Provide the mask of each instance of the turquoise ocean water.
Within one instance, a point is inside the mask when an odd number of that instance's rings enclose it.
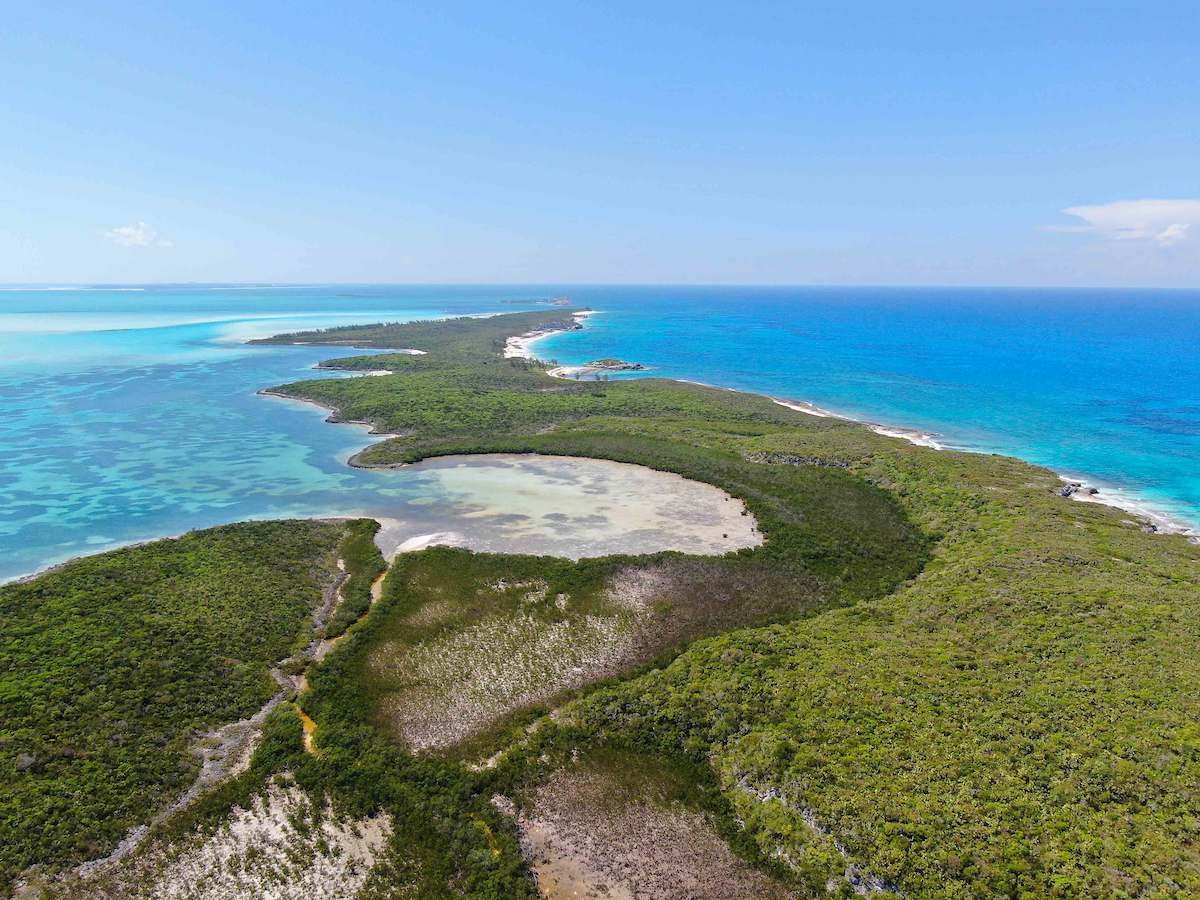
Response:
[[[1200,523],[1200,292],[815,288],[499,287],[182,287],[3,290],[0,303],[0,578],[24,574],[73,555],[251,516],[390,513],[432,532],[447,501],[436,482],[414,472],[366,472],[345,467],[344,460],[367,442],[362,429],[322,425],[320,410],[255,395],[263,387],[315,375],[311,365],[332,353],[326,348],[245,346],[246,338],[322,325],[536,309],[519,301],[564,293],[599,311],[582,331],[553,336],[537,344],[537,355],[575,364],[613,355],[651,365],[653,374],[703,381],[812,403],[851,416],[932,433],[947,446],[1013,454],[1095,482],[1111,494],[1137,499],[1183,525]]]

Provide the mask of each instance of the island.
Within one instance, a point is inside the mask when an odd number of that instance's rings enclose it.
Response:
[[[614,358],[605,358],[586,363],[586,368],[595,370],[606,371],[643,371],[646,367],[640,363],[632,362],[628,362]]]
[[[302,895],[528,897],[603,890],[628,896],[1107,896],[1196,895],[1196,785],[1200,783],[1200,549],[1181,536],[1148,533],[1127,512],[1066,497],[1055,473],[1008,457],[932,449],[757,395],[652,377],[595,381],[552,378],[548,361],[506,353],[513,338],[579,326],[562,308],[489,317],[340,328],[268,339],[371,349],[323,365],[389,377],[318,378],[264,389],[327,407],[331,422],[368,422],[382,438],[354,455],[353,465],[391,469],[463,454],[534,454],[622,463],[712,486],[748,519],[747,539],[721,553],[661,550],[568,558],[487,552],[423,542],[386,559],[375,542],[377,523],[357,518],[236,524],[76,561],[0,591],[5,621],[0,793],[0,885],[29,897]]]

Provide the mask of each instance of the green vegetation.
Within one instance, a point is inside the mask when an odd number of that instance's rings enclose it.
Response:
[[[424,443],[434,439],[468,438],[499,433],[529,435],[569,422],[598,417],[670,420],[699,427],[713,418],[731,425],[785,425],[797,415],[767,399],[664,380],[580,382],[549,378],[539,369],[518,360],[496,361],[490,365],[439,370],[423,369],[368,379],[321,379],[287,387],[287,394],[336,408],[333,421],[370,421],[379,431],[409,436],[357,457],[355,463],[374,464],[412,461],[424,455]]]
[[[156,827],[142,851],[125,866],[94,879],[55,885],[48,895],[58,898],[127,897],[157,896],[153,890],[165,862],[212,836],[234,808],[248,809],[274,780],[296,785],[308,794],[317,809],[329,801],[338,817],[357,819],[384,811],[392,816],[392,832],[359,897],[366,898],[476,896],[519,899],[536,897],[525,871],[512,829],[479,792],[479,780],[462,767],[406,754],[373,729],[362,727],[355,717],[360,707],[354,694],[336,689],[337,664],[335,656],[320,669],[330,675],[316,691],[331,708],[322,718],[320,754],[304,752],[300,723],[291,704],[279,707],[269,716],[248,770],[214,788],[182,812]],[[360,628],[350,630],[348,640],[353,643]],[[266,872],[278,867],[266,861]]]
[[[424,356],[388,355],[331,360],[323,365],[354,370],[388,368],[397,374],[373,378],[310,380],[274,390],[285,395],[324,404],[334,409],[333,421],[370,422],[380,431],[406,436],[377,446],[354,459],[357,464],[372,465],[414,461],[437,452],[439,443],[451,440],[468,442],[493,435],[531,436],[554,426],[602,416],[677,422],[679,428],[711,429],[715,421],[736,429],[750,424],[785,426],[795,422],[797,414],[763,397],[659,379],[606,382],[577,382],[547,377],[542,363],[495,355],[513,332],[548,329],[563,323],[562,313],[535,313],[487,318],[456,319],[442,325],[447,331],[444,345],[437,339],[439,323],[413,323],[389,327],[367,326],[285,336],[276,340],[313,340],[336,334],[335,340],[365,346],[435,348]],[[440,449],[456,453],[465,444]]]
[[[406,594],[380,631],[381,645],[372,649],[357,674],[367,695],[381,693],[376,722],[389,722],[410,747],[445,747],[525,705],[553,703],[562,693],[641,666],[695,638],[744,625],[786,620],[821,607],[885,594],[920,568],[926,544],[884,492],[835,468],[760,465],[715,448],[684,446],[656,437],[573,431],[512,441],[500,439],[472,444],[475,450],[533,450],[638,462],[708,480],[744,499],[767,537],[765,546],[709,560],[673,553],[570,561],[506,555],[479,555],[443,548],[399,559],[385,585],[389,596]]]
[[[526,852],[538,874],[577,880],[582,869],[589,887],[602,883],[636,883],[646,896],[787,898],[795,896],[780,880],[759,870],[786,875],[786,869],[760,854],[738,827],[730,805],[706,766],[690,764],[681,758],[607,747],[578,752],[537,782],[518,786],[512,791]],[[560,895],[577,895],[563,890]]]
[[[306,712],[320,724],[316,739],[318,753],[292,759],[286,766],[307,790],[332,797],[341,810],[360,817],[381,810],[391,813],[394,828],[386,857],[380,861],[369,885],[375,896],[444,896],[453,894],[499,898],[534,896],[511,828],[489,802],[488,780],[459,763],[401,750],[387,732],[373,726],[374,699],[364,694],[354,674],[365,648],[374,645],[396,606],[407,602],[404,594],[386,588],[395,576],[388,574],[382,599],[369,616],[347,632],[346,640],[310,674],[310,689],[299,699]]]
[[[374,582],[387,568],[386,563],[374,542],[374,537],[379,529],[379,524],[372,520],[356,520],[348,523],[346,535],[339,547],[338,552],[348,574],[341,590],[342,599],[324,629],[324,636],[332,638],[343,634],[347,628],[367,611],[371,603],[371,588]]]
[[[1059,498],[1054,474],[1012,459],[917,448],[848,422],[806,416],[760,397],[656,379],[583,384],[549,377],[542,364],[499,357],[507,336],[563,322],[565,311],[346,329],[277,338],[428,352],[356,357],[331,364],[354,369],[392,368],[392,376],[302,382],[276,390],[329,405],[337,418],[369,421],[397,435],[358,455],[357,464],[387,465],[461,452],[538,452],[597,457],[651,466],[717,485],[744,501],[768,539],[763,546],[715,558],[675,554],[569,561],[436,548],[400,557],[385,580],[382,600],[360,621],[378,565],[366,523],[324,537],[353,563],[343,619],[329,626],[346,637],[309,676],[310,689],[297,701],[317,723],[315,754],[303,752],[298,719],[278,709],[249,774],[224,785],[164,829],[203,826],[283,772],[351,816],[387,811],[396,829],[364,892],[368,895],[519,897],[533,893],[514,822],[489,801],[505,795],[522,811],[558,810],[568,830],[579,825],[560,799],[581,796],[598,809],[612,790],[609,844],[628,858],[633,794],[653,794],[651,806],[676,809],[677,848],[703,825],[722,834],[736,854],[809,896],[866,887],[918,897],[1017,896],[1195,896],[1200,887],[1200,549],[1177,537],[1149,535],[1119,510]],[[423,742],[412,737],[456,722],[469,705],[485,710],[479,721]],[[620,770],[650,758],[649,784]],[[39,644],[38,628],[5,640]],[[61,695],[48,693],[41,709],[63,709]],[[5,680],[4,703],[26,697]],[[6,761],[20,753],[4,732]]]
[[[937,452],[879,437],[856,425],[794,413],[761,398],[654,380],[582,385],[548,378],[538,366],[491,357],[468,362],[458,348],[443,361],[433,339],[415,365],[396,357],[396,376],[294,384],[286,392],[328,404],[346,418],[370,420],[401,435],[360,455],[359,464],[385,464],[462,451],[521,450],[590,455],[652,465],[715,483],[746,500],[770,538],[764,548],[738,557],[763,560],[762,570],[817,576],[837,600],[794,606],[795,620],[774,609],[776,624],[700,640],[669,663],[624,683],[610,683],[570,706],[576,745],[627,744],[709,763],[762,853],[787,862],[800,884],[817,893],[849,865],[912,896],[1183,895],[1200,891],[1200,606],[1200,552],[1181,538],[1147,535],[1121,511],[1059,498],[1053,473],[1002,457]],[[908,545],[909,572],[897,565],[906,519],[936,543],[932,559],[915,579],[903,581],[921,555]],[[537,326],[526,317],[519,324],[491,318],[474,323],[476,347],[498,348],[504,334]],[[750,581],[734,588],[740,602],[755,604],[773,596],[768,582]],[[868,501],[867,484],[886,492],[897,511],[888,523]]]
[[[56,868],[104,855],[134,825],[144,821],[180,794],[195,775],[199,764],[187,748],[198,734],[251,714],[280,689],[267,670],[307,642],[308,623],[334,573],[333,551],[344,530],[340,524],[293,521],[248,523],[221,527],[77,560],[25,582],[0,588],[0,887],[33,864]]]
[[[916,896],[1113,896],[1193,894],[1200,883],[1196,842],[1199,776],[1200,566],[1196,549],[1180,539],[1145,536],[1114,510],[1062,502],[1050,493],[1050,479],[1011,460],[906,451],[874,460],[869,472],[892,483],[911,509],[946,531],[936,558],[920,578],[894,595],[780,627],[738,632],[701,642],[665,669],[592,695],[577,711],[597,733],[666,748],[692,748],[714,761],[727,792],[764,850],[781,850],[814,889],[846,865],[831,843],[835,837],[862,868]],[[810,810],[829,837],[804,824]]]
[[[339,327],[280,335],[251,342],[261,344],[281,343],[286,344],[309,343],[383,349],[437,351],[433,360],[406,354],[363,357],[336,363],[339,368],[379,369],[383,367],[442,368],[451,363],[474,365],[487,364],[503,350],[508,337],[538,330],[572,329],[576,325],[570,310],[515,313],[490,317],[462,317],[446,320],[420,321],[398,324],[381,324]]]
[[[619,560],[591,560],[578,564],[555,558],[475,554],[455,548],[433,548],[426,552],[398,557],[385,583],[384,601],[374,633],[347,665],[354,692],[372,705],[372,721],[409,748],[445,750],[524,708],[548,702],[579,683],[585,671],[593,682],[614,671],[619,658],[636,658],[635,633],[644,616],[607,596],[603,586]]]

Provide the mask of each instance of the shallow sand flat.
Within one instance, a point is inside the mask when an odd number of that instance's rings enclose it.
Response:
[[[621,670],[623,662],[631,652],[632,634],[616,617],[586,616],[575,620],[547,623],[532,616],[489,619],[446,637],[397,652],[386,645],[370,657],[369,666],[382,676],[403,677],[412,687],[395,691],[383,701],[383,710],[398,736],[414,751],[449,747],[494,723],[505,714],[548,699],[565,690],[583,686]]]
[[[696,898],[784,898],[792,895],[787,888],[737,857],[701,813],[673,804],[640,798],[637,785],[616,772],[583,768],[556,773],[536,791],[532,808],[517,816],[520,846],[537,880],[539,895],[554,900],[570,898],[648,900]],[[506,800],[499,798],[493,801],[503,812],[516,812]]]
[[[669,550],[698,554],[717,554],[762,543],[762,535],[741,501],[714,486],[640,466],[603,460],[524,454],[488,454],[437,458],[395,471],[398,476],[419,479],[437,508],[438,534],[436,540],[420,541],[424,536],[409,518],[385,522],[377,541],[386,556],[427,543],[448,543],[486,552],[511,552],[577,558],[621,553],[638,554]]]

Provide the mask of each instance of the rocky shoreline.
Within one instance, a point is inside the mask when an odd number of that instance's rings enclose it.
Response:
[[[585,368],[604,371],[642,371],[647,368],[643,364],[635,362],[628,362],[614,358],[604,358],[586,364]]]
[[[609,373],[632,372],[638,372],[647,371],[648,367],[640,363],[625,361],[613,358],[607,358],[576,366],[560,366],[547,370],[547,374],[553,377],[580,380],[591,377],[596,380],[606,379]]]

